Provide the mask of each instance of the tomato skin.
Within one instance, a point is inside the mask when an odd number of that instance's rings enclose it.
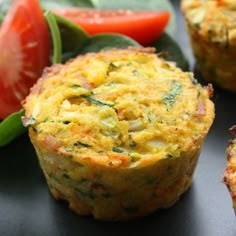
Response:
[[[44,67],[50,64],[50,36],[47,24],[43,14],[43,12],[37,0],[14,0],[0,28],[0,109],[0,121],[13,112],[17,111],[22,107],[21,102],[28,94],[31,87],[41,75]]]
[[[142,11],[120,10],[100,10],[94,9],[72,8],[61,8],[57,9],[52,10],[54,13],[64,17],[76,24],[86,31],[88,34],[92,35],[100,33],[118,33],[126,35],[132,38],[141,44],[141,45],[146,46],[152,42],[160,36],[163,32],[169,21],[170,17],[170,13],[165,11],[161,12],[151,11]]]

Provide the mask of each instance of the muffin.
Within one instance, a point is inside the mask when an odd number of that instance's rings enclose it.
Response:
[[[63,65],[57,65],[47,68],[24,102],[25,114],[23,121],[24,125],[29,127],[29,135],[36,152],[50,190],[55,199],[64,199],[69,203],[69,207],[79,214],[86,215],[93,215],[96,219],[109,220],[124,220],[146,215],[158,209],[171,207],[187,189],[191,184],[201,147],[214,118],[214,106],[209,98],[212,94],[211,86],[203,87],[194,80],[192,73],[184,72],[171,63],[157,56],[152,48],[129,48],[125,49],[115,49],[79,56]]]
[[[230,130],[235,137],[234,139],[230,141],[228,147],[226,151],[227,155],[227,164],[225,169],[223,178],[223,182],[227,187],[229,191],[232,198],[233,206],[233,207],[236,214],[236,126],[233,126]]]
[[[196,59],[196,63],[199,70],[206,81],[213,83],[218,86],[229,91],[236,92],[236,0],[181,0],[181,7],[187,27],[192,48]]]

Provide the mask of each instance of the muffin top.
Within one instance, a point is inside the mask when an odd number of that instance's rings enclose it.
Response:
[[[199,33],[209,41],[226,44],[224,45],[229,46],[231,44],[236,44],[236,0],[181,0],[181,6],[182,10],[189,24],[197,29]]]
[[[127,168],[148,165],[161,159],[170,158],[177,158],[186,153],[190,153],[199,148],[213,121],[214,115],[214,107],[209,98],[212,94],[211,86],[203,87],[194,79],[192,73],[182,71],[173,64],[157,56],[151,48],[130,48],[126,49],[114,49],[97,53],[90,53],[83,56],[79,56],[63,65],[55,65],[45,70],[43,75],[31,90],[30,94],[23,103],[26,112],[22,122],[31,129],[32,135],[37,135],[37,142],[41,142],[47,149],[72,158],[80,162],[91,161],[100,165],[111,167],[123,167]]]

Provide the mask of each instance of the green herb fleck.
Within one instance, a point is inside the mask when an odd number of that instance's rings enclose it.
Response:
[[[174,104],[176,100],[176,96],[180,94],[182,91],[182,84],[176,81],[173,81],[173,85],[171,89],[168,93],[164,95],[163,100],[164,104],[168,106],[173,106],[173,104]]]
[[[113,146],[112,151],[118,153],[123,153],[125,151],[121,149],[116,147],[114,147]]]
[[[77,187],[75,189],[76,191],[81,197],[86,198],[95,199],[96,197],[95,192],[94,194],[93,190],[89,189],[88,190]]]
[[[68,174],[64,173],[63,172],[62,177],[66,179],[70,179],[70,176]]]
[[[137,145],[137,143],[136,142],[132,140],[129,145],[131,147],[136,147]]]
[[[58,180],[56,176],[52,173],[48,173],[50,174],[48,175],[50,179],[52,179],[54,181],[58,182]]]
[[[114,105],[115,104],[110,104],[102,102],[90,96],[85,95],[81,95],[79,96],[94,104],[100,106],[106,106],[113,107]]]
[[[201,95],[200,87],[197,92],[197,98],[199,99]]]
[[[91,147],[91,145],[84,143],[83,143],[79,141],[75,143],[74,142],[74,146],[78,146],[87,147],[87,148]]]
[[[136,69],[135,68],[132,72],[132,74],[136,76],[137,74],[138,76],[139,71]]]
[[[189,78],[192,83],[192,84],[197,85],[199,83],[197,81],[191,73],[189,74]]]
[[[72,123],[69,121],[63,121],[63,124],[67,124],[65,125]]]
[[[130,157],[132,162],[135,162],[140,160],[141,158],[141,156],[139,154],[135,153],[129,153],[129,157]]]
[[[167,158],[173,158],[173,155],[169,154],[167,154]]]
[[[119,66],[112,62],[111,62],[108,67],[107,71],[107,75],[111,72],[112,72],[118,69],[119,67]]]
[[[82,85],[74,84],[70,87],[74,89],[81,88],[81,86]]]
[[[150,124],[152,121],[152,116],[151,118],[152,115],[150,111],[147,115],[147,119]]]
[[[125,65],[127,66],[131,66],[132,64],[132,62],[129,62]]]

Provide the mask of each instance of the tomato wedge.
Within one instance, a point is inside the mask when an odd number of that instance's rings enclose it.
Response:
[[[141,45],[146,46],[152,42],[160,36],[163,32],[169,21],[170,17],[170,13],[165,11],[161,12],[151,11],[142,11],[120,10],[100,10],[94,9],[72,8],[60,8],[51,10],[56,14],[62,16],[71,21],[79,26],[89,34],[92,35],[100,33],[118,33],[123,34],[132,38],[141,44]]]
[[[40,76],[44,67],[48,65],[50,61],[50,37],[48,28],[41,8],[37,0],[14,0],[0,28],[0,119],[3,119],[11,113],[20,109],[21,107],[21,102],[29,92],[30,88]]]

